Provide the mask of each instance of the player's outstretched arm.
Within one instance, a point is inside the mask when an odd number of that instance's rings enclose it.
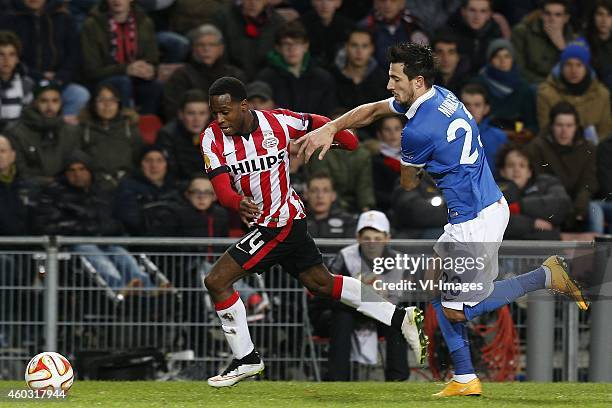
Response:
[[[334,135],[343,130],[364,127],[384,116],[395,113],[391,109],[387,100],[361,105],[319,128],[308,133],[295,142],[301,147],[298,153],[298,157],[305,155],[305,161],[308,162],[315,151],[320,148],[322,149],[318,157],[320,161],[330,148],[334,139]]]
[[[410,191],[414,189],[418,186],[420,182],[422,177],[423,170],[422,168],[404,165],[403,164],[401,168],[400,179],[400,183],[403,189]]]

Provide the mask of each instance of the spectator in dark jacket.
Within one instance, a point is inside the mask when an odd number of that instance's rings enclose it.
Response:
[[[610,89],[612,88],[612,0],[598,0],[590,13],[586,30],[586,35],[592,54],[592,65],[601,81]]]
[[[139,112],[145,114],[157,114],[162,90],[160,82],[156,78],[156,70],[159,60],[159,55],[153,23],[143,10],[132,4],[131,0],[103,0],[91,13],[89,18],[85,21],[81,34],[81,48],[83,63],[83,73],[92,86],[104,80],[112,84],[120,91],[123,107],[137,107]]]
[[[376,197],[376,204],[379,209],[384,212],[389,211],[391,204],[391,197],[394,189],[399,179],[401,167],[401,144],[402,132],[404,125],[403,117],[394,115],[382,119],[378,121],[376,134],[378,139],[369,140],[364,143],[372,153],[372,163],[374,190]]]
[[[422,28],[421,24],[411,13],[406,7],[406,0],[374,0],[372,12],[361,21],[360,20],[359,26],[366,29],[372,33],[375,39],[375,57],[380,66],[388,66],[387,53],[388,47],[400,42],[413,42],[427,44],[428,39]]]
[[[499,183],[500,188],[509,204],[510,212],[510,218],[505,234],[505,239],[546,240],[560,240],[560,227],[572,210],[572,201],[560,181],[556,177],[546,174],[535,175],[532,163],[525,147],[509,143],[500,149],[497,160],[497,167],[502,178]]]
[[[591,202],[589,214],[591,218],[591,231],[612,234],[612,166],[609,164],[612,163],[612,138],[607,138],[597,146],[597,177],[600,189],[598,196],[599,200]]]
[[[66,124],[60,115],[61,107],[61,98],[60,87],[56,84],[48,82],[41,82],[34,90],[34,101],[32,105],[24,109],[20,119],[11,128],[6,130],[5,134],[13,139],[13,146],[17,153],[17,169],[22,176],[30,178],[34,182],[41,184],[48,184],[62,168],[62,163],[69,154],[80,146],[79,128],[75,126]]]
[[[121,182],[116,192],[113,207],[113,215],[123,223],[130,235],[166,236],[176,229],[177,218],[176,216],[180,195],[167,169],[167,159],[164,149],[157,145],[146,145],[141,152],[140,168],[133,175],[125,177]]]
[[[117,236],[123,232],[122,225],[111,216],[110,197],[97,189],[91,158],[84,153],[77,150],[70,155],[65,162],[65,167],[55,183],[48,186],[43,192],[36,207],[36,214],[34,218],[34,230],[38,233],[52,235],[100,236]],[[141,270],[134,258],[122,247],[116,245],[102,246],[88,244],[74,245],[72,250],[81,254],[88,260],[111,288],[116,290],[128,287],[143,286],[149,288],[154,286],[149,276]]]
[[[398,238],[421,239],[436,239],[442,234],[444,225],[446,225],[448,217],[448,210],[441,193],[437,187],[433,179],[426,173],[415,190],[407,191],[398,184],[394,190],[391,201],[393,218],[394,236]]]
[[[529,140],[537,133],[538,129],[535,108],[535,94],[531,86],[523,79],[515,62],[515,51],[512,43],[505,39],[498,39],[491,42],[487,50],[487,64],[480,72],[474,81],[482,84],[487,88],[491,109],[490,116],[492,123],[501,128],[513,139],[519,140]]]
[[[492,19],[493,13],[491,0],[467,0],[461,8],[459,13],[449,20],[448,24],[451,28],[451,31],[457,40],[459,53],[469,61],[470,71],[472,75],[476,74],[486,63],[486,54],[488,46],[490,42],[503,36],[500,28],[496,21]]]
[[[486,88],[479,84],[468,84],[461,91],[460,99],[467,109],[472,114],[478,125],[480,140],[483,146],[488,165],[494,176],[498,176],[495,168],[497,151],[508,141],[507,135],[500,129],[492,125],[488,116],[490,111],[490,107]]]
[[[0,236],[17,235],[27,235],[28,231],[28,209],[27,205],[28,195],[31,191],[31,187],[29,183],[18,175],[15,163],[16,153],[11,144],[10,140],[6,137],[0,134],[0,203],[2,203],[2,209],[0,212]]]
[[[309,215],[307,219],[309,233],[316,238],[349,238],[355,235],[356,216],[345,212],[334,205],[337,199],[337,195],[331,177],[325,173],[317,173],[310,177],[304,197],[308,207]]]
[[[270,0],[247,0],[220,10],[213,18],[212,23],[222,31],[226,42],[226,54],[229,62],[245,72],[247,79],[252,80],[257,72],[265,63],[266,56],[274,47],[276,31],[286,22],[269,4]]]
[[[265,82],[261,81],[253,81],[247,85],[247,99],[252,109],[259,110],[272,110],[276,108],[276,103],[273,96],[273,91],[269,84]]]
[[[386,88],[388,77],[387,67],[380,67],[374,56],[374,40],[371,33],[362,29],[354,29],[349,35],[344,48],[337,55],[335,68],[332,72],[336,82],[337,98],[339,106],[349,110],[361,104],[377,101],[387,98],[389,94]]]
[[[76,117],[90,97],[88,90],[75,82],[77,78],[79,61],[78,33],[73,19],[64,1],[57,0],[15,0],[15,10],[8,15],[0,29],[7,29],[16,33],[20,38],[23,48],[21,60],[28,68],[28,74],[37,82],[43,79],[53,80],[62,86],[63,115],[72,123],[76,123]]]
[[[446,88],[457,95],[467,80],[469,68],[469,63],[466,58],[462,57],[459,53],[457,40],[451,32],[447,31],[442,31],[437,34],[432,43],[432,48],[438,60],[438,71],[434,80],[435,84]]]
[[[178,119],[173,120],[164,126],[158,133],[157,144],[167,152],[168,170],[177,180],[188,182],[194,174],[203,174],[203,164],[200,146],[200,135],[210,120],[210,112],[206,95],[197,88],[186,92],[181,103],[178,113]]]
[[[209,86],[217,79],[224,76],[232,76],[244,81],[246,77],[243,71],[225,62],[223,57],[225,49],[223,36],[220,30],[213,25],[207,24],[199,27],[189,32],[188,37],[192,45],[192,51],[191,56],[183,67],[176,70],[165,83],[163,93],[164,111],[166,122],[175,118],[184,95],[189,89],[198,89],[207,94]]]
[[[217,199],[211,182],[206,176],[195,176],[191,180],[184,194],[185,200],[178,210],[178,217],[179,221],[174,235],[190,237],[228,237],[228,215],[227,210],[216,203]]]
[[[23,107],[27,105],[32,101],[33,95],[34,82],[26,73],[24,66],[20,63],[21,43],[19,39],[14,33],[6,31],[0,31],[0,131],[17,121],[21,114]]]
[[[309,45],[307,34],[303,26],[297,22],[288,23],[278,30],[275,41],[276,49],[268,55],[268,66],[258,73],[257,78],[269,84],[275,92],[274,98],[277,105],[299,112],[309,112],[329,116],[336,106],[336,89],[334,79],[328,72],[314,64],[308,51]]]
[[[310,52],[317,64],[327,69],[333,67],[336,54],[348,38],[348,34],[355,24],[353,21],[346,17],[337,13],[343,2],[342,0],[311,0],[313,10],[303,14],[300,19],[307,31],[310,42]]]
[[[560,179],[573,202],[573,213],[567,217],[564,230],[580,230],[588,219],[588,210],[591,199],[598,189],[598,184],[596,174],[596,147],[584,139],[578,114],[575,108],[567,102],[560,102],[551,109],[549,130],[546,135],[537,137],[528,145],[528,150],[533,161],[536,174],[551,174]]]
[[[119,92],[111,84],[102,84],[97,87],[87,110],[82,113],[81,120],[81,135],[82,149],[93,158],[96,166],[96,178],[102,188],[115,189],[122,177],[129,173],[136,167],[138,156],[143,146],[143,142],[137,125],[138,115],[132,110],[128,108],[122,110]]]

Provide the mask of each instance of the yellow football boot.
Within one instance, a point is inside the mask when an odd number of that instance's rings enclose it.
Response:
[[[435,397],[465,396],[481,396],[482,392],[482,388],[480,380],[476,378],[466,383],[461,383],[454,380],[450,381],[443,390],[432,395]]]
[[[542,264],[547,267],[548,267],[551,272],[551,283],[549,289],[553,291],[567,296],[573,299],[581,310],[587,310],[589,306],[576,282],[568,275],[568,265],[562,257],[558,256],[551,256]]]

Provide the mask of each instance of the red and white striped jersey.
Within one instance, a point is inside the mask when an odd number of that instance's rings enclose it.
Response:
[[[310,115],[282,109],[269,111],[252,111],[258,123],[256,130],[247,137],[240,135],[226,137],[215,120],[201,134],[201,148],[207,173],[211,178],[220,173],[229,172],[233,187],[240,195],[251,198],[258,206],[261,214],[253,223],[270,228],[282,227],[292,220],[306,218],[305,209],[303,203],[290,184],[289,141],[300,137],[309,132],[311,125]]]

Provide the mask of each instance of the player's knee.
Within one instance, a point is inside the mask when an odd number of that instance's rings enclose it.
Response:
[[[204,278],[204,284],[208,291],[214,293],[222,292],[225,289],[223,284],[222,279],[220,279],[218,275],[214,274],[211,273]]]
[[[466,321],[465,315],[464,315],[463,311],[456,310],[443,307],[442,310],[447,319],[452,323],[457,323]]]

